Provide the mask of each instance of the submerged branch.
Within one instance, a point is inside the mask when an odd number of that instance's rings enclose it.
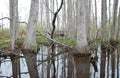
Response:
[[[69,53],[67,52],[62,52],[55,54],[54,57],[50,57],[45,59],[45,60],[38,61],[38,62],[42,62],[37,65],[38,66],[44,62],[46,62],[53,59],[58,56],[64,53]]]

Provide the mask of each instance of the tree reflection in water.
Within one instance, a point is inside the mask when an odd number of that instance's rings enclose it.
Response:
[[[71,53],[67,52],[61,53],[62,50],[60,48],[56,48],[56,54],[59,54],[55,56],[56,77],[59,78],[119,78],[119,70],[120,72],[119,65],[119,49],[114,51],[114,52],[109,54],[109,58],[108,55],[108,54],[103,52],[99,46],[98,49],[98,63],[97,61],[98,73],[97,71],[94,75],[94,71],[95,73],[93,66],[90,62],[90,57],[86,56],[78,57],[73,56]],[[52,59],[50,55],[51,50],[48,48],[44,46],[41,46],[40,51],[37,55],[37,64],[39,64],[37,68],[38,68],[39,76],[39,78],[52,78],[53,72],[53,68],[51,64],[51,60],[49,59]],[[9,57],[6,57],[8,58],[1,62],[1,71],[0,78],[12,77],[12,65],[11,61]],[[28,72],[27,66],[24,58],[20,58],[20,70],[21,78],[30,78]],[[6,77],[3,77],[4,76]]]

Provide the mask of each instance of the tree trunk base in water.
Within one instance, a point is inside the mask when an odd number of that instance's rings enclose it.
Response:
[[[102,53],[103,52],[109,52],[109,54],[110,54],[115,51],[116,48],[118,44],[118,41],[114,40],[110,40],[109,42],[103,42],[101,46]]]
[[[18,75],[20,78],[20,73],[19,75],[20,71],[19,60],[18,56],[13,55],[9,56],[11,57],[12,65],[13,78],[18,78]]]
[[[28,71],[30,75],[30,78],[39,78],[37,67],[36,60],[36,56],[37,54],[35,52],[28,50],[24,51],[23,52],[23,53],[25,57],[28,68]]]
[[[89,57],[74,57],[75,62],[76,74],[76,78],[90,78],[90,65],[89,58],[91,57],[87,56]]]
[[[90,56],[92,54],[90,53],[73,53],[73,56],[80,57]]]
[[[79,56],[77,57],[84,56],[90,56],[91,54],[89,47],[84,47],[82,48],[74,48],[70,51],[72,52],[74,56]]]

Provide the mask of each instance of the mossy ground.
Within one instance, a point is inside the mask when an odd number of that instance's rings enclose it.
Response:
[[[0,38],[0,49],[2,46],[9,45],[10,41],[10,39],[8,38]]]
[[[77,43],[75,41],[67,38],[56,38],[55,40],[59,42],[67,45],[73,46]],[[9,45],[10,43],[10,38],[0,38],[0,48],[6,45]],[[47,37],[40,36],[38,36],[36,37],[37,43],[42,43],[49,42],[49,39],[45,38]],[[24,39],[25,38],[19,38],[19,42],[20,40],[22,44],[24,40]]]

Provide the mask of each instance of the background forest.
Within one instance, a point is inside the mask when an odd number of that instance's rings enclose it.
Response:
[[[72,55],[81,57],[86,56],[91,56],[89,55],[94,54],[93,58],[98,59],[97,55],[98,55],[97,50],[99,45],[101,48],[101,57],[104,57],[103,58],[108,55],[109,56],[113,51],[113,55],[111,55],[112,69],[113,74],[112,72],[111,78],[115,78],[115,52],[116,48],[119,48],[120,38],[120,1],[118,0],[31,0],[31,3],[29,9],[28,7],[29,13],[25,15],[27,16],[21,16],[19,10],[22,5],[19,5],[20,1],[18,0],[8,0],[7,3],[9,13],[8,16],[3,16],[5,15],[1,13],[0,18],[0,57],[4,57],[5,58],[10,57],[12,64],[12,73],[13,73],[12,77],[14,78],[18,78],[18,74],[20,78],[21,78],[20,71],[20,58],[22,57],[26,59],[26,63],[28,68],[28,72],[30,76],[30,78],[39,78],[40,76],[39,75],[37,66],[43,63],[44,62],[48,62],[47,74],[47,78],[58,78],[56,74],[56,56],[63,54],[66,52],[68,53],[72,53]],[[48,58],[39,62],[38,64],[37,55],[41,49],[40,45],[41,46],[45,46],[49,49],[47,57]],[[100,64],[101,69],[100,72],[105,72],[105,65],[106,61],[101,58],[100,62],[104,64]],[[95,59],[92,63],[94,68],[96,69],[95,72],[98,71],[96,67],[96,61]],[[50,69],[51,67],[49,66],[50,62],[52,66],[52,76],[50,76]],[[56,47],[60,48],[62,52],[58,53],[57,54]],[[105,75],[101,74],[100,74],[99,78],[105,78]],[[90,58],[89,59],[88,57],[86,62],[87,64]],[[70,73],[66,76],[70,78]],[[117,73],[117,78],[119,78],[119,73]],[[4,9],[0,9],[3,11],[4,13]],[[65,78],[67,77],[65,76],[61,78]],[[79,78],[79,76],[76,76],[76,78]],[[107,77],[109,78],[109,74],[107,74],[108,76]],[[107,66],[110,63],[108,62]],[[25,18],[25,20],[21,19]],[[119,56],[119,52],[117,52],[118,54]],[[68,67],[68,71],[70,71],[69,69]],[[23,54],[22,56],[20,55]]]

